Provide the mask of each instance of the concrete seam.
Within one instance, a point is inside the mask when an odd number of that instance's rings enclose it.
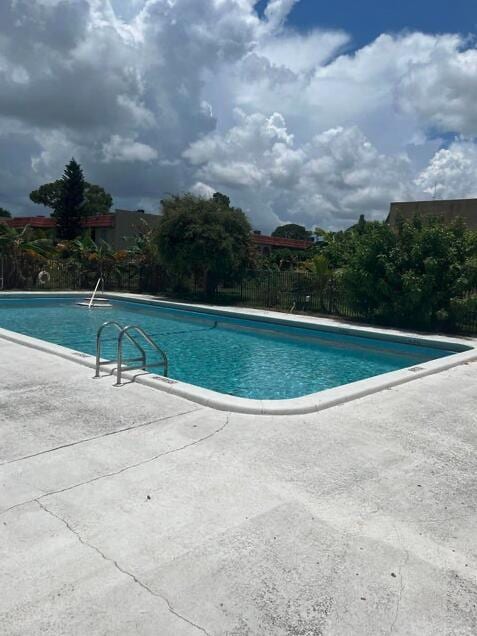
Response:
[[[98,476],[86,481],[75,484],[59,490],[47,492],[39,497],[15,504],[1,512],[0,516],[12,510],[22,506],[44,498],[50,496],[67,492],[81,486],[87,485],[106,478],[116,476],[129,470],[152,462],[165,456],[176,453],[199,444],[210,439],[224,430],[229,423],[231,414],[227,414],[225,423],[213,432],[193,442],[177,448],[159,454],[131,465],[122,468],[116,471]]]
[[[203,406],[198,406],[200,407],[183,412],[159,418],[131,426],[126,427],[116,430],[107,432],[103,434],[86,438],[41,451],[13,459],[0,462],[0,467],[9,464],[14,463],[33,458],[59,450],[71,447],[91,441],[93,441],[132,430],[134,430],[172,419],[198,411],[204,408]]]

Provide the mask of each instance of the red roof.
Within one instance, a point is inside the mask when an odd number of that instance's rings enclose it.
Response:
[[[100,215],[82,218],[81,227],[101,228],[110,227],[114,227],[114,214],[108,214],[106,215]]]
[[[21,228],[27,225],[36,228],[54,228],[56,224],[56,220],[49,217],[40,216],[36,217],[16,217],[9,219],[5,219],[4,222],[11,227],[17,228]]]
[[[1,219],[1,221],[14,228],[22,228],[28,225],[33,228],[50,229],[55,228],[56,224],[56,219],[51,217],[39,216],[34,217],[18,217]],[[114,227],[114,214],[87,217],[81,220],[81,226],[85,228],[99,228]]]
[[[313,245],[312,241],[292,239],[285,238],[279,237],[275,237],[259,234],[252,234],[252,238],[253,242],[259,245],[287,248],[304,250],[309,248]]]
[[[257,245],[304,250],[308,249],[313,245],[313,241],[275,237],[259,234],[252,234],[252,241]],[[50,217],[40,216],[29,217],[0,218],[0,222],[3,222],[12,227],[21,228],[27,225],[31,226],[32,228],[51,229],[56,226],[56,219]],[[84,217],[81,222],[81,226],[85,228],[103,228],[114,227],[115,220],[113,214]]]

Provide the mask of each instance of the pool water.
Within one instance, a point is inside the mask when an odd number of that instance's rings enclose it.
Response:
[[[0,327],[64,346],[82,352],[95,355],[96,330],[107,320],[114,320],[125,326],[131,324],[140,325],[168,353],[170,377],[226,394],[257,399],[279,399],[294,398],[407,367],[455,353],[455,351],[317,330],[224,316],[155,306],[144,303],[112,300],[113,307],[91,310],[77,305],[78,298],[49,298],[30,299],[0,298]],[[117,331],[106,333],[101,356],[116,359]],[[125,345],[125,357],[137,357],[137,352]]]

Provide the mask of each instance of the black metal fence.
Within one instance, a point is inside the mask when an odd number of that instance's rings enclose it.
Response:
[[[346,319],[379,324],[383,322],[380,317],[367,310],[361,301],[358,309],[345,287],[335,280],[328,281],[322,277],[307,272],[249,271],[240,282],[221,285],[212,296],[206,296],[201,286],[187,281],[172,280],[159,266],[149,266],[127,261],[105,275],[105,289],[111,291],[121,291],[167,295],[181,300],[203,301],[226,305],[235,305],[342,317]],[[0,258],[0,289],[39,291],[93,290],[98,277],[97,271],[83,269],[76,264],[65,261],[32,261],[28,259],[18,262]],[[477,334],[477,291],[454,301],[451,308],[452,315],[445,328],[458,333]],[[40,272],[47,272],[47,276],[39,276]]]
[[[39,261],[28,259],[14,261],[0,258],[0,290],[48,291],[85,290],[91,291],[94,287],[99,275],[97,271],[85,269],[74,263],[55,260],[49,261]],[[163,287],[160,268],[153,266],[146,266],[131,262],[123,264],[104,274],[105,284],[105,289],[112,291],[144,292],[156,293]]]
[[[472,335],[477,335],[477,289],[473,292],[471,292],[462,298],[455,299],[452,303],[453,324],[456,332]]]
[[[352,319],[370,320],[371,316],[365,311],[356,309],[343,288],[338,283],[325,281],[319,276],[304,272],[257,271],[249,272],[243,280],[235,285],[223,285],[216,292],[216,301],[228,304],[239,304],[245,306],[260,307],[285,311],[309,312],[320,314],[337,315]]]
[[[220,304],[230,304],[295,312],[341,317],[346,319],[389,326],[409,328],[419,328],[419,325],[408,321],[404,324],[392,319],[385,320],[367,308],[362,298],[358,306],[344,285],[335,279],[329,281],[311,273],[301,272],[258,271],[250,273],[238,284],[221,286],[215,294],[214,301]],[[477,334],[477,290],[462,298],[456,299],[452,302],[447,320],[435,324],[434,329],[465,334]]]

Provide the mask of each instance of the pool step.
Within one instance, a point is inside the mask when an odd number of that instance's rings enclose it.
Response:
[[[92,304],[91,302],[91,307],[99,308],[102,307],[111,307],[112,305],[109,299],[104,297],[94,297]],[[91,296],[90,296],[77,303],[78,305],[83,306],[90,306]]]

